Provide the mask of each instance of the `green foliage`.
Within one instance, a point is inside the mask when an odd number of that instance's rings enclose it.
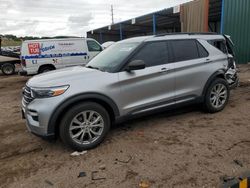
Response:
[[[2,39],[2,47],[9,46],[20,46],[22,42],[21,40],[15,40],[5,39],[6,38]]]

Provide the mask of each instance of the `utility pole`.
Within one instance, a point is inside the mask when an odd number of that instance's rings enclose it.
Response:
[[[2,52],[1,48],[2,46],[1,47],[2,44],[2,37],[0,35],[0,54],[2,54]]]
[[[110,23],[114,24],[114,20],[113,9],[113,5],[111,5],[111,14],[112,22]]]

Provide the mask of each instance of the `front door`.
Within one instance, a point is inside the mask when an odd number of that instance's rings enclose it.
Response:
[[[146,68],[141,70],[137,70],[129,72],[125,71],[119,73],[119,81],[121,89],[121,96],[123,100],[122,108],[125,113],[130,113],[134,114],[154,109],[165,105],[172,104],[174,99],[175,94],[174,87],[175,89],[174,83],[175,77],[173,64],[169,63],[169,56],[168,45],[166,41],[164,42],[154,42],[146,43],[128,62],[135,60],[142,60],[146,63]]]
[[[94,57],[102,51],[102,48],[100,44],[93,40],[87,40],[88,52],[87,58],[87,62],[88,62]]]

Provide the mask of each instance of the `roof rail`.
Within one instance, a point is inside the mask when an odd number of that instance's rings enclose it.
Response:
[[[213,32],[177,32],[173,33],[164,33],[156,35],[155,36],[155,37],[159,37],[169,35],[217,35],[217,33]]]

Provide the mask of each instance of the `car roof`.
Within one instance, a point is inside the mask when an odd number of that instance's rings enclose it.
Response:
[[[127,43],[134,42],[146,42],[153,41],[166,40],[170,40],[187,39],[195,39],[212,40],[223,40],[225,39],[223,35],[212,33],[198,33],[200,34],[192,33],[171,33],[173,34],[166,33],[168,34],[153,35],[149,36],[135,37],[123,40],[122,42],[129,42]]]
[[[76,40],[84,40],[89,39],[87,40],[91,39],[90,40],[92,39],[90,38],[78,37],[80,38],[58,38],[44,39],[40,39],[28,40],[22,41],[25,42],[42,42],[57,41],[61,41]]]
[[[155,36],[139,36],[141,37],[136,37],[125,39],[121,41],[117,42],[120,43],[129,43],[138,42],[142,42],[150,38],[154,37]]]

